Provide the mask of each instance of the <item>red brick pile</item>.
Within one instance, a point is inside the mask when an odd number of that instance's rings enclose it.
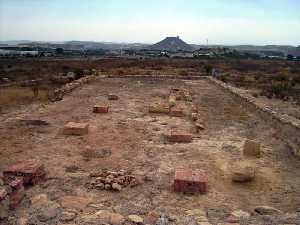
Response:
[[[3,180],[3,185],[0,185],[0,203],[6,204],[8,201],[9,209],[15,209],[19,204],[25,195],[24,186],[34,185],[42,181],[46,178],[46,173],[43,164],[37,161],[30,160],[28,161],[23,161],[10,166],[3,171],[3,177],[0,179]]]

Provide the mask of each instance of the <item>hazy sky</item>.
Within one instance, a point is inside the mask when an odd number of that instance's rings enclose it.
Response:
[[[132,42],[154,43],[168,36],[179,36],[184,40],[190,43],[204,44],[208,38],[210,44],[283,44],[300,45],[300,0],[0,0],[0,40],[30,40],[53,41],[78,40],[97,41]]]

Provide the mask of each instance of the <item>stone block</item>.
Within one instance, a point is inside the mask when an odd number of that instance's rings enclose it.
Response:
[[[244,156],[260,157],[261,156],[260,143],[258,143],[252,140],[246,140],[244,144],[243,151]]]
[[[108,100],[118,100],[119,98],[117,95],[113,94],[109,94],[108,96]]]
[[[108,113],[109,109],[109,106],[105,105],[95,105],[93,108],[93,112],[96,113]]]
[[[197,194],[195,193],[205,194],[207,191],[207,184],[208,180],[206,172],[201,170],[183,169],[178,169],[175,171],[174,186],[174,192],[193,193]]]
[[[232,166],[232,181],[241,183],[246,182],[252,181],[255,177],[256,171],[256,167],[250,164],[245,163],[241,162],[242,163],[236,163],[236,164]]]
[[[168,139],[171,143],[172,142],[187,143],[192,142],[192,134],[188,133],[188,132],[176,130],[172,130],[170,136],[169,134]]]
[[[4,182],[9,184],[11,182],[12,185],[16,187],[16,186],[20,185],[21,181],[19,179],[12,181],[13,177],[21,177],[24,185],[34,185],[41,181],[43,181],[46,177],[46,172],[43,164],[37,161],[31,160],[27,160],[29,161],[23,161],[15,164],[9,167],[3,171],[3,178]]]
[[[68,135],[83,135],[88,134],[89,123],[80,123],[70,122],[66,124],[63,129],[63,134]]]
[[[152,104],[154,105],[150,105],[149,108],[149,113],[155,113],[164,114],[168,114],[169,112],[169,106],[168,106],[161,104]]]

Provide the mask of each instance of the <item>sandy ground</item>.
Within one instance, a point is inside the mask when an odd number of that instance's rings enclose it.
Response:
[[[12,163],[26,159],[39,159],[45,164],[49,178],[44,184],[35,186],[26,190],[26,197],[16,214],[26,211],[28,199],[39,193],[46,193],[55,201],[60,202],[61,197],[71,195],[87,197],[94,203],[101,204],[107,209],[111,209],[124,215],[133,214],[147,215],[152,211],[169,212],[179,215],[190,209],[220,207],[231,210],[242,209],[251,212],[256,205],[270,205],[286,212],[300,207],[300,164],[290,153],[288,148],[275,130],[256,115],[245,111],[224,91],[204,80],[194,81],[172,80],[159,81],[155,80],[113,79],[103,79],[82,87],[60,101],[43,107],[33,106],[25,110],[10,113],[0,117],[0,171]],[[151,103],[159,101],[165,102],[171,87],[188,89],[192,94],[194,104],[198,107],[205,129],[199,133],[195,132],[192,122],[188,117],[178,118],[148,113],[147,106]],[[124,188],[120,193],[86,189],[85,183],[89,181],[87,174],[93,170],[103,168],[117,170],[122,169],[147,178],[140,186]],[[229,168],[235,162],[243,160],[242,145],[246,138],[255,139],[262,144],[263,156],[258,159],[245,159],[256,164],[258,171],[255,181],[245,184],[235,184],[231,182]],[[172,192],[171,187],[175,171],[177,167],[199,168],[207,171],[209,175],[208,193],[204,195],[185,195]],[[163,136],[175,127],[193,131],[194,139],[192,143],[184,144],[169,144]],[[61,132],[63,125],[70,121],[77,122],[87,122],[91,125],[89,134],[81,137],[63,135]],[[106,114],[92,114],[93,104],[107,102],[105,95],[109,93],[115,93],[121,98],[117,101],[110,101],[110,112]],[[87,157],[83,154],[87,149],[100,150],[106,149],[111,151],[112,155],[105,157]],[[24,126],[19,119],[38,119],[48,121],[50,126]],[[76,168],[74,173],[70,173],[68,168]]]

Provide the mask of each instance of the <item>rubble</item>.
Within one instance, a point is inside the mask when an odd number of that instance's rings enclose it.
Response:
[[[130,173],[122,170],[116,172],[104,170],[101,171],[90,173],[90,177],[93,179],[87,183],[86,187],[90,189],[106,190],[113,191],[120,191],[124,188],[128,186],[133,187],[140,184],[140,180],[134,176]]]
[[[183,169],[178,169],[175,171],[174,186],[174,191],[176,192],[191,193],[196,193],[205,194],[207,191],[207,184],[208,180],[206,172],[201,170]]]
[[[81,123],[69,122],[64,126],[63,130],[63,134],[68,135],[83,135],[88,134],[89,124],[87,123]]]
[[[22,178],[22,182],[26,185],[34,185],[46,179],[46,172],[44,166],[41,162],[33,160],[29,160],[27,161],[22,161],[18,163],[12,165],[3,171],[3,179],[5,183],[9,183],[12,179],[12,177],[17,177]]]

